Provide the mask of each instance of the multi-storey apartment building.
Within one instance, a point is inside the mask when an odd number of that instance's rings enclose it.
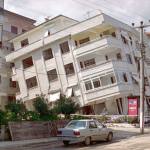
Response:
[[[5,56],[12,52],[14,49],[13,50],[13,45],[7,41],[13,38],[17,36],[15,35],[21,34],[21,33],[31,29],[34,27],[35,20],[34,20],[9,11],[4,9],[4,3],[2,0],[0,3],[0,109],[4,109],[5,105],[8,104],[9,101],[11,101],[15,100],[15,94],[17,90],[17,83],[16,81],[12,81],[11,76],[11,66],[14,64],[6,63]]]
[[[138,31],[127,25],[102,13],[98,15],[81,22],[72,19],[61,15],[50,20],[19,36],[18,36],[10,41],[14,44],[15,51],[10,54],[6,57],[7,62],[11,62],[15,64],[13,68],[13,74],[12,79],[19,83],[20,92],[16,95],[18,100],[22,100],[26,104],[27,108],[32,110],[32,104],[38,94],[45,94],[50,105],[60,98],[60,94],[64,94],[68,97],[73,97],[79,103],[84,113],[90,113],[93,111],[97,114],[107,111],[110,114],[127,114],[128,108],[128,96],[139,96],[139,58],[140,56],[138,40],[139,42],[139,36]],[[149,67],[146,65],[147,69],[145,74],[148,75],[146,79],[149,80]],[[148,95],[150,90],[148,84],[146,87],[146,94]],[[147,56],[150,56],[149,52],[147,50]]]

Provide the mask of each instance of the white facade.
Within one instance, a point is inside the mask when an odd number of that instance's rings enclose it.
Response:
[[[45,94],[49,101],[50,104],[59,99],[60,93],[70,96],[73,95],[76,101],[79,102],[83,110],[89,111],[91,105],[97,115],[105,111],[106,111],[110,114],[127,114],[127,107],[128,103],[127,98],[129,96],[139,96],[139,78],[138,61],[140,54],[138,47],[138,43],[139,37],[138,32],[127,25],[116,20],[104,14],[100,14],[82,22],[78,22],[64,16],[59,16],[37,27],[32,30],[12,39],[15,48],[14,52],[6,56],[7,62],[14,62],[15,66],[13,69],[13,75],[12,77],[14,81],[18,81],[20,89],[20,93],[17,93],[17,99],[24,101],[28,109],[32,109],[32,102],[36,97],[38,95]],[[50,58],[46,59],[44,54],[46,49],[51,49],[52,53]],[[25,46],[21,46],[21,41],[26,40],[28,39],[28,44]],[[149,67],[147,66],[146,74],[149,81]],[[147,94],[149,94],[149,88],[147,85],[146,90]],[[69,50],[66,43],[61,46],[63,42],[68,42]],[[55,70],[56,68],[57,76],[53,77],[56,75]],[[51,77],[48,78],[48,72]],[[149,56],[148,51],[146,56]],[[49,36],[47,33],[49,30]],[[23,64],[25,60],[26,64]]]
[[[34,26],[35,21],[33,20],[6,10],[3,7],[3,1],[1,1],[0,6],[2,6],[0,9],[1,9],[0,14],[0,109],[4,109],[6,104],[7,104],[11,101],[15,100],[15,95],[17,90],[16,87],[16,83],[11,81],[11,76],[12,74],[10,66],[11,66],[10,63],[6,63],[6,61],[5,56],[12,52],[13,50],[13,46],[7,41],[9,40],[15,37],[16,37],[17,34],[21,34],[22,32],[22,30],[28,30],[33,28]],[[17,33],[14,33],[15,32]]]

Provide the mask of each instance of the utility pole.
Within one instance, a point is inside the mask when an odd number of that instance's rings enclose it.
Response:
[[[143,20],[142,22],[141,20],[140,25],[141,26],[135,28],[141,29],[140,30],[140,49],[141,53],[140,64],[140,133],[143,134],[144,134],[144,110],[145,94],[145,72],[144,74],[145,70],[144,72],[145,68],[144,70],[145,55],[145,51],[144,36],[144,29],[148,27],[150,27],[150,25],[144,25]],[[134,22],[132,25],[134,26]]]

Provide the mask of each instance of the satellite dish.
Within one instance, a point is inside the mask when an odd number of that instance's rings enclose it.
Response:
[[[46,37],[50,36],[50,30],[47,30],[44,35],[44,37]]]

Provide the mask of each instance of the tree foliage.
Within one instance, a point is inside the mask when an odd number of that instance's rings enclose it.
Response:
[[[67,96],[61,95],[60,99],[57,101],[55,106],[54,109],[57,114],[64,114],[66,118],[69,118],[70,116],[70,114],[72,114],[76,113],[79,109],[79,104],[76,103],[70,98],[65,97]]]
[[[48,109],[48,105],[47,104],[44,96],[43,95],[41,96],[36,97],[36,99],[33,104],[36,112],[40,114],[40,116],[43,116],[48,114],[49,113]]]

